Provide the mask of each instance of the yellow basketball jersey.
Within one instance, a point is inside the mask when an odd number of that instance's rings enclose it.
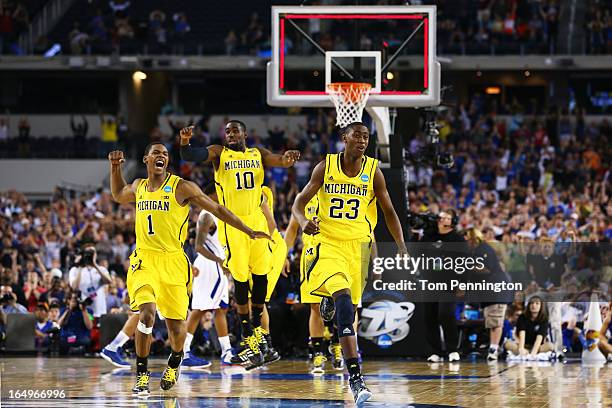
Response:
[[[244,216],[253,214],[260,210],[260,206],[262,199],[262,193],[261,188],[263,184],[265,173],[261,155],[258,149],[254,148],[249,148],[242,152],[224,148],[221,154],[219,166],[215,171],[215,182],[219,202],[235,214]]]
[[[136,215],[135,219],[136,245],[137,249],[171,252],[183,251],[183,244],[187,236],[189,209],[189,205],[181,206],[175,199],[176,188],[181,178],[175,175],[168,174],[162,186],[153,192],[147,191],[149,180],[145,179],[141,180],[136,191]]]
[[[374,227],[368,216],[368,208],[375,200],[375,195],[373,189],[373,182],[378,160],[369,157],[364,155],[360,172],[354,177],[348,177],[341,168],[341,154],[328,154],[326,158],[326,165],[323,186],[318,190],[319,209],[318,214],[321,238],[337,241],[343,241],[363,239],[369,239]]]
[[[375,197],[370,204],[368,206],[366,214],[367,219],[371,225],[372,231],[372,237],[374,240],[374,229],[377,224],[377,215],[378,217],[377,208],[377,201]]]
[[[318,195],[315,195],[307,204],[305,208],[305,215],[308,220],[311,220],[318,217],[319,203],[318,199]],[[305,247],[309,245],[312,237],[312,235],[302,233],[302,238],[303,246]]]

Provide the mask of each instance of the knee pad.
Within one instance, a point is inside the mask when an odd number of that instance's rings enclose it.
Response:
[[[267,275],[252,275],[253,284],[251,296],[251,300],[253,304],[261,304],[265,303],[266,294],[267,292]]]
[[[354,321],[354,307],[352,303],[351,296],[347,294],[342,294],[337,297],[335,301],[336,311],[336,320],[338,331],[338,336],[341,337],[354,336],[355,334],[353,325]]]
[[[140,320],[137,325],[137,330],[146,335],[148,335],[152,333],[153,327],[148,327],[143,323]]]
[[[248,282],[242,282],[236,281],[234,282],[235,286],[235,295],[236,303],[239,305],[244,305],[248,304],[248,298],[249,286]]]

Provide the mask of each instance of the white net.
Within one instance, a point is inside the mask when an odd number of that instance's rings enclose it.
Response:
[[[336,125],[342,128],[354,122],[360,122],[362,118],[363,110],[365,108],[369,94],[371,89],[371,85],[367,83],[356,83],[343,82],[339,83],[331,83],[327,85],[327,92],[335,106],[337,114]]]

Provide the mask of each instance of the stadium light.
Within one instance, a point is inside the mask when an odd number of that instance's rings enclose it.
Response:
[[[147,76],[144,72],[140,71],[136,71],[133,75],[133,80],[135,81],[139,81],[144,80],[148,77]]]

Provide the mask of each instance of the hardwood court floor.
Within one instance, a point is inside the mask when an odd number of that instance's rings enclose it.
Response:
[[[153,376],[151,383],[151,396],[147,399],[133,398],[130,391],[135,378],[129,370],[115,369],[101,358],[33,358],[4,358],[1,362],[1,407],[8,407],[206,407],[336,407],[353,405],[346,376],[329,370],[326,375],[315,377],[309,374],[306,362],[282,360],[266,368],[246,373],[241,367],[220,368],[217,361],[207,371],[183,371],[178,384],[170,391],[163,393],[159,388],[159,380],[165,361],[156,359],[149,362]],[[364,367],[367,382],[375,397],[364,407],[446,407],[451,406],[484,408],[515,407],[612,407],[612,364],[597,368],[582,367],[578,362],[573,364],[529,363],[515,364],[475,362],[432,364],[394,360],[396,361],[367,361]],[[9,398],[22,390],[64,390],[66,398],[38,400]]]

